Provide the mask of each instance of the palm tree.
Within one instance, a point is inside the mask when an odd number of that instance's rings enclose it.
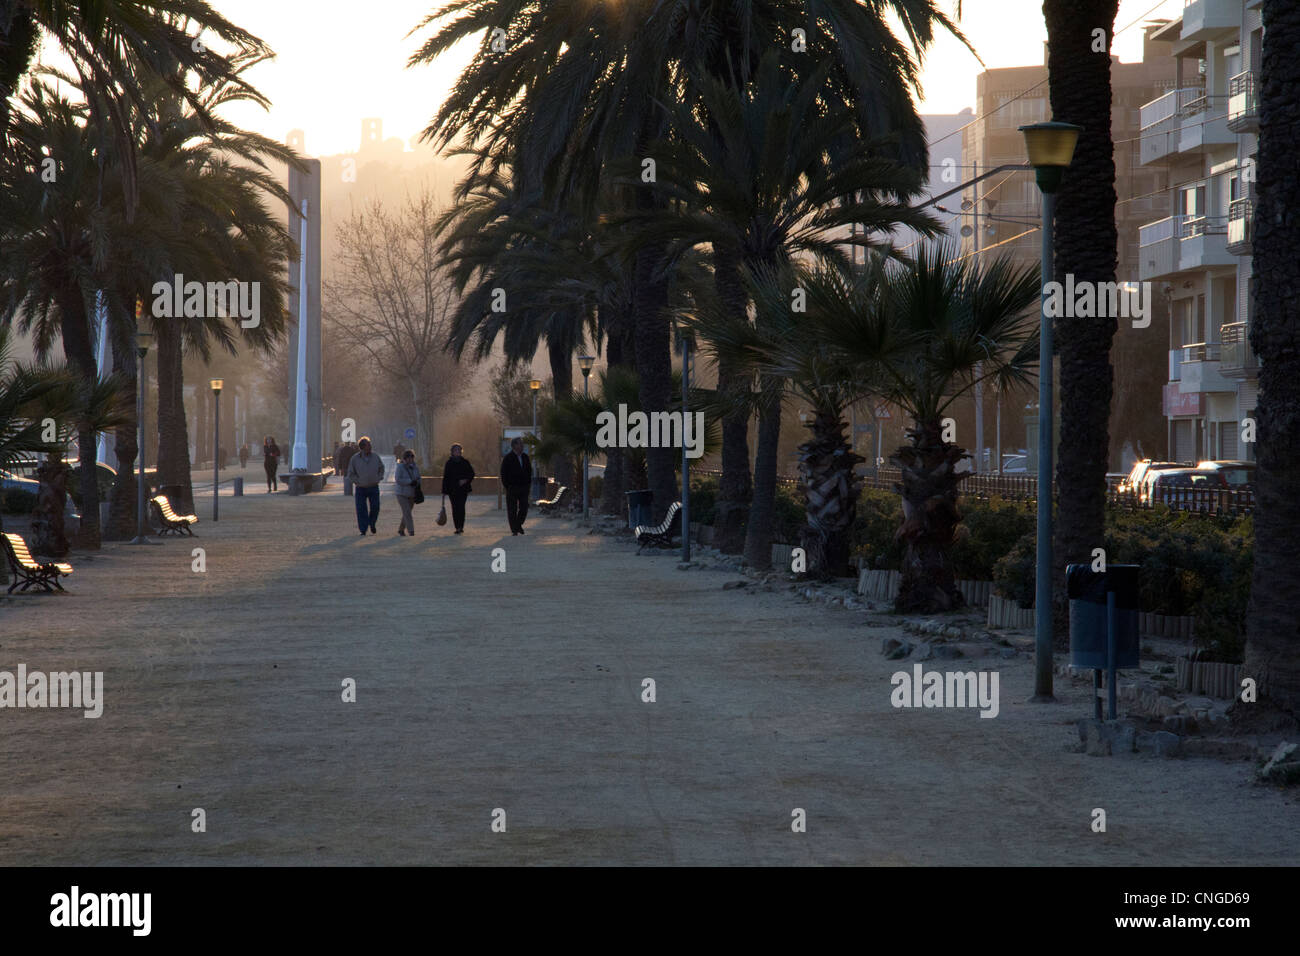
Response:
[[[541,185],[564,194],[575,192],[594,204],[609,161],[628,156],[647,158],[649,144],[668,133],[664,107],[696,99],[692,87],[698,76],[745,83],[776,36],[791,71],[810,61],[830,63],[830,89],[838,101],[851,104],[860,130],[870,139],[894,133],[893,156],[919,170],[927,163],[923,129],[909,93],[917,87],[919,54],[932,42],[936,27],[961,35],[932,0],[765,2],[721,0],[635,0],[612,7],[590,0],[525,5],[510,0],[459,0],[428,16],[413,32],[432,27],[434,32],[411,58],[410,65],[429,62],[463,41],[481,37],[482,53],[463,73],[424,134],[442,147],[460,137],[491,152],[518,151],[525,192]],[[645,407],[662,411],[671,399],[668,315],[668,261],[661,245],[647,241],[634,252],[632,328]],[[675,495],[671,451],[654,449],[650,456],[650,478],[660,516]],[[741,423],[728,422],[726,494],[743,498],[748,481],[735,473],[746,461]],[[740,265],[732,250],[723,248],[716,264],[720,292],[734,297]],[[654,187],[632,189],[621,205],[646,214],[665,207],[664,199]],[[808,32],[808,51],[794,52],[788,41],[796,27]],[[730,388],[730,370],[722,369],[724,388]]]
[[[6,137],[12,101],[30,68],[40,40],[50,40],[69,61],[92,106],[92,122],[109,133],[122,160],[128,218],[136,206],[136,165],[130,145],[132,112],[148,107],[145,78],[166,75],[178,95],[186,98],[197,111],[203,109],[199,93],[184,81],[190,76],[197,77],[200,86],[231,77],[230,61],[197,39],[206,30],[242,51],[270,55],[271,51],[263,41],[224,18],[204,0],[12,0],[0,8],[0,158],[7,154]],[[257,95],[243,80],[235,80],[248,94]]]
[[[700,107],[710,118],[710,126],[691,121],[694,107],[680,107],[673,126],[675,139],[657,145],[659,190],[671,201],[667,208],[623,218],[638,243],[661,245],[670,261],[686,249],[705,244],[736,250],[746,270],[755,275],[786,267],[796,255],[809,255],[848,269],[842,230],[851,223],[865,224],[864,234],[851,242],[870,245],[868,234],[906,225],[926,234],[935,231],[935,219],[906,202],[920,192],[922,180],[913,170],[866,148],[839,156],[841,144],[855,135],[855,116],[846,106],[826,103],[824,95],[829,68],[825,66],[791,84],[783,74],[776,55],[764,56],[753,80],[740,90],[720,80],[699,79]],[[753,492],[746,532],[745,561],[755,568],[769,568],[773,533],[782,383],[778,375],[761,380],[760,389],[770,397],[760,405]],[[759,309],[754,320],[759,327],[770,321],[783,328],[793,305],[790,294],[774,313]],[[749,321],[731,305],[729,311],[735,324]]]
[[[1296,630],[1298,585],[1295,564],[1295,529],[1300,523],[1300,497],[1296,451],[1300,446],[1300,358],[1296,354],[1300,325],[1295,306],[1300,297],[1295,251],[1300,245],[1300,182],[1294,174],[1294,155],[1297,132],[1295,117],[1300,115],[1300,20],[1293,5],[1280,0],[1263,0],[1264,24],[1254,252],[1255,311],[1250,330],[1251,346],[1260,357],[1257,460],[1258,509],[1255,515],[1254,566],[1247,623],[1246,674],[1259,682],[1271,704],[1290,718],[1292,728],[1300,718],[1300,641]]]
[[[1048,70],[1052,118],[1082,126],[1072,164],[1059,194],[1056,216],[1055,257],[1056,281],[1072,273],[1075,282],[1113,282],[1116,278],[1117,246],[1114,148],[1111,133],[1110,43],[1119,0],[1043,0],[1048,36]],[[1058,518],[1054,556],[1054,604],[1064,603],[1066,564],[1089,561],[1104,534],[1113,369],[1110,362],[1111,343],[1117,328],[1116,316],[1100,316],[1092,318],[1073,317],[1056,325],[1056,340],[1060,366],[1060,428],[1056,480]],[[1106,48],[1097,52],[1092,37],[1096,28],[1105,30]]]
[[[1003,388],[1027,382],[1037,356],[1037,319],[1030,309],[1040,299],[1039,268],[1017,266],[1005,256],[979,267],[947,243],[927,244],[913,262],[902,263],[874,254],[860,275],[847,278],[838,271],[822,270],[807,279],[809,321],[821,340],[856,367],[856,380],[870,382],[884,400],[903,409],[913,419],[906,444],[895,452],[890,462],[901,469],[903,520],[898,533],[906,547],[902,586],[896,603],[898,611],[933,612],[962,605],[963,599],[955,584],[949,553],[961,515],[956,504],[963,475],[955,469],[967,453],[946,435],[945,412],[980,380],[994,380]]]
[[[781,390],[742,395],[719,388],[709,405],[722,421],[738,398],[762,412],[765,403],[785,399],[812,407],[811,437],[800,446],[800,486],[805,498],[806,526],[803,537],[809,575],[825,579],[847,575],[851,533],[862,483],[853,470],[864,459],[854,453],[845,436],[844,410],[874,392],[876,386],[828,342],[820,321],[840,322],[842,318],[823,309],[797,314],[789,308],[790,289],[818,289],[806,269],[791,268],[746,275],[746,294],[765,318],[761,324],[735,320],[727,306],[712,300],[695,314],[691,323],[720,364],[724,359],[751,380],[759,376],[784,383]]]

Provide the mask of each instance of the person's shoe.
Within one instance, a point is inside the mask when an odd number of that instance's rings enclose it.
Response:
[[[456,529],[455,534],[463,534],[463,529]]]
[[[361,536],[365,536],[367,532],[364,530],[363,529],[360,533]]]
[[[399,527],[399,528],[398,532],[399,536],[404,536],[407,534],[406,533],[404,529]]]
[[[369,530],[372,535],[377,534],[376,526],[372,525],[371,525]]]
[[[525,534],[525,530],[521,527],[518,531],[518,534],[522,535]]]
[[[517,531],[512,531],[512,536],[517,536],[519,532]]]

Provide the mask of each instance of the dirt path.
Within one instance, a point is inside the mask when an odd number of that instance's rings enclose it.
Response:
[[[890,674],[912,667],[883,660],[878,647],[890,630],[863,626],[863,614],[803,604],[787,594],[721,590],[735,573],[678,570],[673,555],[636,556],[630,543],[588,534],[566,521],[533,518],[525,538],[511,537],[492,496],[472,499],[466,535],[435,528],[436,499],[417,509],[418,538],[396,538],[397,507],[386,494],[377,537],[356,534],[351,501],[335,493],[223,497],[219,525],[201,503],[199,537],[144,549],[112,544],[92,558],[76,555],[70,595],[0,600],[0,669],[104,671],[104,714],[97,721],[68,710],[0,709],[0,864],[300,863],[1293,864],[1300,859],[1300,801],[1249,783],[1251,766],[1203,759],[1095,758],[1067,752],[1087,705],[1083,690],[1063,689],[1058,706],[1024,705],[1033,681],[1028,658],[999,661],[1002,712],[982,720],[975,710],[909,710],[890,707]],[[1108,832],[1091,832],[1092,809],[1107,809]],[[790,831],[795,807],[807,812],[807,833]],[[207,832],[191,832],[192,809],[205,809]],[[495,807],[506,810],[506,833],[490,830]],[[192,571],[193,547],[205,548],[206,572]],[[340,699],[345,678],[356,680],[356,703]],[[643,678],[655,680],[656,702],[642,702]],[[490,568],[497,547],[505,549],[506,573]],[[931,661],[927,669],[967,669],[959,662]]]

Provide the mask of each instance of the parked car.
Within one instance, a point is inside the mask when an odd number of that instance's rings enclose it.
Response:
[[[1149,478],[1160,471],[1178,469],[1187,469],[1193,466],[1188,462],[1154,461],[1150,459],[1141,459],[1134,464],[1128,475],[1118,486],[1116,490],[1120,494],[1136,495],[1141,503],[1145,504],[1149,503],[1145,496]]]
[[[1213,469],[1178,468],[1159,470],[1149,473],[1141,498],[1145,504],[1161,503],[1178,510],[1198,510],[1209,503],[1202,501],[1194,501],[1189,493],[1194,491],[1229,490],[1229,486],[1222,473]]]
[[[1254,490],[1256,463],[1251,461],[1233,460],[1208,460],[1199,462],[1195,465],[1198,470],[1216,470],[1223,475],[1229,487],[1235,490]]]
[[[5,470],[0,470],[0,493],[11,492],[18,492],[29,495],[34,505],[39,491],[39,482],[28,478],[21,477]],[[70,495],[65,501],[64,520],[65,534],[77,534],[80,529],[80,516]]]
[[[1002,460],[1002,473],[1007,474],[1022,474],[1027,473],[1027,455],[1019,454],[1004,454]]]

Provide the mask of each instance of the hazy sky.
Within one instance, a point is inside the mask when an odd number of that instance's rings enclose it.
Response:
[[[291,128],[304,129],[308,154],[323,155],[354,151],[358,147],[361,118],[376,116],[384,121],[384,138],[395,136],[407,141],[421,131],[474,49],[431,67],[404,68],[418,41],[405,35],[436,5],[436,0],[215,0],[214,5],[232,20],[270,42],[278,58],[251,75],[255,83],[272,99],[271,113],[253,112],[230,117],[281,140]],[[964,0],[962,27],[989,68],[1041,63],[1045,33],[1040,0]],[[974,103],[974,78],[981,69],[975,58],[952,39],[939,43],[925,64],[923,112],[957,112]],[[1116,28],[1152,17],[1178,15],[1183,0],[1122,0]],[[1141,59],[1141,22],[1117,38],[1114,50],[1125,61]],[[942,5],[951,11],[956,5],[950,0]]]

